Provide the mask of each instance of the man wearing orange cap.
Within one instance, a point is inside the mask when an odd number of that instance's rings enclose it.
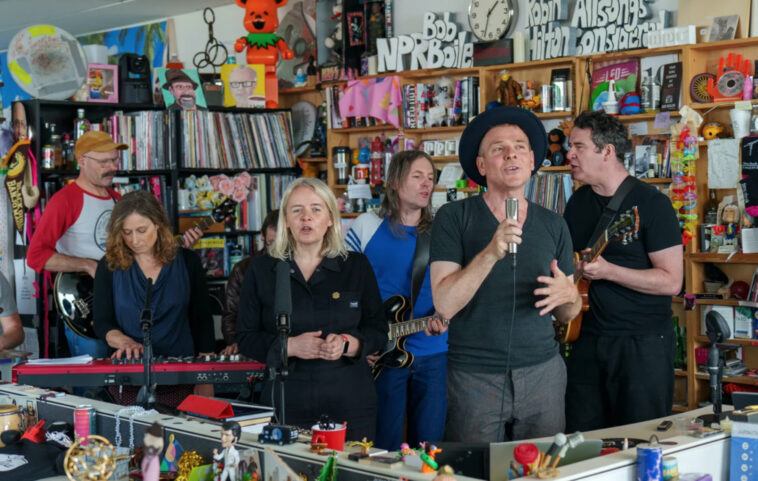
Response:
[[[74,152],[80,171],[77,179],[58,191],[48,202],[30,243],[27,254],[27,264],[39,274],[44,270],[56,272],[85,272],[94,278],[98,260],[104,255],[108,221],[114,204],[121,196],[110,187],[118,170],[120,157],[119,151],[126,149],[128,145],[114,142],[110,134],[100,131],[89,131],[80,137],[75,146]],[[66,326],[66,333],[71,355],[87,354],[101,358],[107,356],[107,346],[104,341],[85,338],[77,335]],[[203,234],[194,229],[185,239],[185,243],[193,244]]]

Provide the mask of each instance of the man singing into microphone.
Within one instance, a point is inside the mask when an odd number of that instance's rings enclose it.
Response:
[[[580,312],[581,300],[573,281],[572,243],[567,226],[560,216],[525,199],[524,186],[546,153],[546,136],[542,124],[532,112],[514,107],[498,107],[480,114],[467,126],[460,139],[459,158],[466,175],[488,189],[484,194],[448,204],[440,209],[433,225],[431,249],[431,279],[435,309],[444,317],[450,319],[447,390],[448,401],[447,436],[450,441],[484,441],[495,442],[552,435],[564,429],[565,364],[559,355],[551,315],[566,323]],[[506,217],[506,201],[509,197],[517,200],[517,219]],[[517,249],[515,268],[508,252],[510,243]]]

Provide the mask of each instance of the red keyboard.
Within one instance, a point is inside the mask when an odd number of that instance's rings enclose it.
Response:
[[[23,362],[13,367],[12,382],[41,387],[140,385],[144,385],[144,365],[140,359],[125,360],[97,359],[85,364],[33,365]],[[206,357],[194,359],[190,361],[158,358],[152,364],[153,382],[159,385],[235,383],[243,383],[253,380],[262,380],[265,376],[265,364],[256,361],[244,360],[233,360]]]

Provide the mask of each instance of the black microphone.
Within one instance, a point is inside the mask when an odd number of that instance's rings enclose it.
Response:
[[[151,302],[151,299],[153,283],[152,277],[147,279],[146,291],[145,304],[141,314],[141,320],[140,318],[141,325],[151,325],[153,321],[152,311],[150,306]]]
[[[518,198],[506,198],[506,218],[509,219],[518,220]],[[516,265],[517,244],[509,241],[508,247],[508,251],[511,256],[512,265],[515,269]]]
[[[714,413],[719,414],[721,411],[721,404],[720,379],[723,373],[720,363],[720,354],[717,343],[723,342],[731,336],[731,331],[725,319],[719,312],[711,310],[706,315],[706,333],[711,343],[708,356],[707,367],[709,375],[711,398],[714,408]]]
[[[288,262],[284,261],[280,261],[277,265],[276,270],[276,281],[274,307],[276,318],[276,323],[279,331],[288,334],[290,330],[290,319],[292,312],[291,285],[290,284],[290,267]]]

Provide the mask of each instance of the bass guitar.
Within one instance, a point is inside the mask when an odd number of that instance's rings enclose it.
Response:
[[[620,219],[604,231],[586,254],[574,253],[574,260],[576,265],[580,261],[592,262],[602,253],[610,241],[620,241],[625,245],[638,238],[639,220],[638,210],[636,206],[618,215]],[[566,325],[554,320],[554,326],[557,340],[562,344],[573,343],[578,339],[584,313],[589,311],[589,303],[588,292],[591,281],[580,276],[576,281],[576,284],[582,299],[582,308],[579,314]]]
[[[92,311],[94,284],[94,280],[88,273],[60,272],[54,278],[53,293],[57,308],[64,321],[74,333],[85,338],[96,339],[93,324]],[[208,215],[199,219],[195,226],[203,232],[214,223],[223,222],[232,215],[236,206],[235,202],[227,198]],[[181,242],[182,236],[176,236],[177,243]]]
[[[372,374],[375,380],[379,375],[384,367],[395,368],[405,368],[412,365],[414,358],[412,353],[408,352],[405,348],[406,337],[425,330],[428,323],[435,316],[431,316],[403,321],[412,306],[406,297],[399,295],[394,295],[387,299],[383,304],[385,315],[389,324],[388,339],[384,347],[379,353],[379,357],[372,369]]]

